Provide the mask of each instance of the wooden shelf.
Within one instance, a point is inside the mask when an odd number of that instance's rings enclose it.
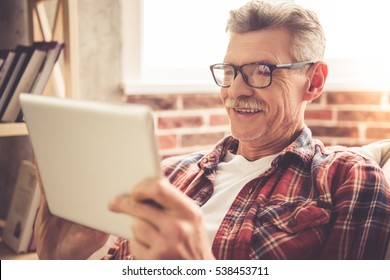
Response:
[[[0,123],[0,137],[15,136],[23,136],[28,135],[28,133],[27,128],[25,123]]]
[[[37,260],[38,258],[37,254],[33,252],[34,253],[27,253],[17,254],[7,246],[4,242],[0,241],[0,260]]]
[[[45,0],[29,0],[22,3],[27,2],[32,11],[31,26],[31,41],[54,41],[63,42],[65,45],[63,52],[63,56],[59,58],[58,62],[53,70],[53,74],[51,78],[51,88],[54,84],[54,90],[46,90],[45,95],[57,95],[63,97],[78,97],[78,83],[79,79],[78,68],[79,57],[78,50],[78,5],[77,1],[71,0],[43,1]],[[28,136],[28,130],[25,123],[0,123],[0,137]],[[17,254],[8,247],[0,238],[0,260],[18,259],[27,260],[33,260],[37,259],[37,253]],[[10,41],[13,45],[15,41],[19,44],[20,36],[9,32],[7,27],[7,31],[2,30],[7,36],[2,35],[2,40]],[[0,172],[0,177],[10,171],[13,175],[17,175],[17,170],[3,168]],[[11,187],[7,180],[7,185],[1,186],[2,189]],[[10,19],[6,19],[4,24],[7,26],[9,20]],[[9,158],[2,155],[2,158],[7,159]],[[6,145],[9,141],[4,141]],[[4,194],[0,192],[0,197]],[[18,139],[12,139],[11,142]],[[5,1],[7,2],[14,3],[11,1]]]

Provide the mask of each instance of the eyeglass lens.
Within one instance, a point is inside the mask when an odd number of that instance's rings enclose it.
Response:
[[[260,64],[248,64],[241,67],[234,68],[234,66],[227,64],[221,64],[217,65],[214,65],[212,69],[216,81],[218,85],[225,87],[230,86],[237,75],[236,71],[240,71],[243,76],[244,80],[251,86],[256,87],[265,87],[269,85],[271,77],[271,72],[270,68],[266,65]]]

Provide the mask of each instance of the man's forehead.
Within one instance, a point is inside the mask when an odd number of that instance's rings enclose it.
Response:
[[[257,61],[262,61],[270,63],[277,63],[291,60],[291,46],[292,38],[289,32],[284,29],[265,29],[263,30],[255,31],[244,33],[233,33],[231,34],[224,61],[239,64],[247,63]]]

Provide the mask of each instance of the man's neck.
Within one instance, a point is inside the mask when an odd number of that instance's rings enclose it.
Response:
[[[280,138],[271,142],[265,143],[259,140],[255,141],[239,141],[239,145],[236,154],[244,157],[250,161],[254,161],[263,157],[279,153],[293,142],[298,136],[301,133],[302,129],[296,131],[291,137],[285,138]]]

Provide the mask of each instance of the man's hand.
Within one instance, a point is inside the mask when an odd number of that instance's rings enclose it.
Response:
[[[191,199],[175,188],[165,179],[150,179],[144,181],[137,186],[130,196],[118,196],[109,206],[111,211],[127,214],[135,218],[131,226],[133,237],[131,241],[131,253],[138,259],[214,259],[203,224],[203,220],[200,208]]]

